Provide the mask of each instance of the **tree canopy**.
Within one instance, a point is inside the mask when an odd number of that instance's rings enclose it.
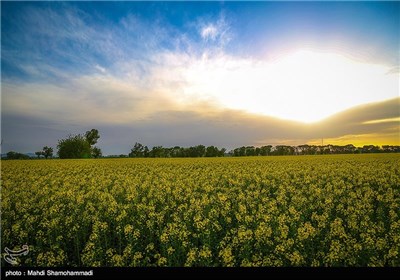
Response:
[[[72,158],[90,158],[91,156],[91,148],[89,143],[86,139],[86,138],[79,134],[77,135],[70,135],[65,139],[60,139],[57,146],[58,150],[58,155],[61,159]]]
[[[91,129],[91,130],[86,132],[85,135],[86,140],[90,145],[91,146],[95,145],[100,137],[99,133],[97,129]]]
[[[53,148],[47,146],[43,147],[42,155],[46,158],[46,159],[50,157],[50,159],[53,155]]]
[[[95,146],[93,148],[92,146],[97,143],[97,142],[100,137],[99,133],[97,129],[92,129],[86,132],[84,136],[80,134],[76,135],[70,135],[65,139],[60,139],[57,146],[58,150],[58,156],[61,158],[97,158],[102,156],[102,152],[101,149]],[[46,146],[43,150],[45,151]]]
[[[29,156],[24,154],[13,151],[9,151],[7,154],[7,159],[29,159]]]

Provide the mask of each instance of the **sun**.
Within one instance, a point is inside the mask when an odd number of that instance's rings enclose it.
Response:
[[[399,75],[394,73],[388,73],[388,66],[356,61],[342,54],[308,50],[298,50],[291,53],[282,55],[273,61],[235,57],[226,55],[209,58],[202,58],[185,68],[185,77],[187,84],[184,92],[189,96],[214,100],[220,107],[243,110],[248,112],[308,123],[316,122],[348,108],[362,104],[397,97]]]

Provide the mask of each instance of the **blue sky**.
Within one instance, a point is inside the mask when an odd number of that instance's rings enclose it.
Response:
[[[11,49],[23,54],[33,63],[31,55],[50,55],[47,60],[54,64],[83,71],[87,70],[81,59],[108,65],[112,64],[112,59],[119,54],[108,52],[113,50],[101,48],[100,44],[116,48],[121,57],[146,57],[147,54],[161,49],[176,50],[200,54],[207,48],[218,47],[224,39],[230,42],[222,45],[227,52],[237,55],[252,56],[268,56],[280,51],[284,48],[295,48],[299,46],[319,47],[327,49],[338,48],[352,56],[359,56],[391,65],[398,65],[398,57],[399,41],[398,37],[399,13],[400,6],[398,2],[331,2],[327,3],[315,2],[252,2],[191,2],[187,3],[175,2],[35,2],[23,3],[3,3],[2,20],[2,47],[5,52]],[[214,24],[223,19],[227,38],[218,37],[204,41],[199,31],[202,25]],[[15,64],[7,64],[8,55],[3,53],[2,65],[5,76],[19,76]],[[76,61],[68,58],[73,51]],[[78,37],[84,33],[85,37]]]
[[[248,131],[247,136],[239,135],[230,118],[237,120],[269,123],[286,120],[302,124],[322,121],[337,113],[363,104],[382,101],[398,97],[400,2],[185,2],[2,2],[1,17],[2,115],[3,153],[11,149],[30,153],[46,145],[56,146],[57,140],[71,133],[81,133],[93,127],[99,128],[102,135],[99,145],[106,154],[127,153],[135,140],[150,145],[182,145],[211,144],[228,147],[274,143],[303,143],[319,137],[318,132],[306,134],[296,131],[287,134],[283,128],[264,134]],[[358,130],[367,135],[388,133],[392,143],[398,131],[398,122],[389,121],[391,132]],[[332,139],[360,133],[356,130],[328,133]],[[223,122],[226,130],[222,133],[217,120]],[[385,119],[392,120],[400,117],[391,113]]]

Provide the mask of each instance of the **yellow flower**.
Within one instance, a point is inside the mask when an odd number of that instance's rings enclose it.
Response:
[[[227,248],[223,248],[219,253],[219,257],[223,259],[222,260],[224,266],[233,267],[235,264],[235,259],[232,253],[232,249],[229,247],[225,247]]]

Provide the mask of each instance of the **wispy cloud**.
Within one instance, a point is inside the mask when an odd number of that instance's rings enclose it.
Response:
[[[218,34],[218,30],[217,29],[214,25],[210,24],[202,28],[200,33],[202,38],[205,40],[215,40]]]
[[[11,25],[10,29],[2,34],[5,40],[2,46],[4,53],[2,53],[2,61],[21,71],[27,73],[31,79],[50,81],[58,78],[62,79],[68,74],[72,74],[79,75],[88,71],[93,65],[108,59],[107,55],[112,53],[119,48],[111,44],[112,40],[109,40],[112,31],[100,25],[94,25],[89,22],[90,17],[80,10],[70,7],[63,9],[54,9],[47,7],[34,7],[28,6],[17,14],[11,23],[4,23]]]
[[[204,41],[216,41],[216,44],[204,45],[192,39],[183,31],[179,31],[160,19],[152,23],[131,13],[115,23],[101,24],[83,11],[68,7],[57,11],[50,8],[26,8],[17,29],[27,31],[14,36],[8,34],[11,40],[10,46],[6,42],[4,59],[36,80],[20,82],[12,87],[16,93],[12,94],[5,91],[9,111],[20,112],[22,104],[29,104],[30,114],[45,114],[40,104],[47,93],[46,101],[51,108],[77,101],[81,104],[70,109],[75,112],[81,106],[88,108],[97,108],[99,113],[113,111],[118,100],[124,100],[115,116],[108,120],[130,121],[129,116],[135,117],[134,109],[145,116],[155,112],[191,106],[191,110],[196,110],[196,102],[206,102],[210,105],[297,120],[315,120],[364,102],[372,102],[398,95],[398,73],[387,74],[387,67],[357,63],[336,54],[327,54],[302,51],[287,55],[274,62],[228,54],[222,46],[230,40],[232,31],[225,16],[221,13],[215,18],[198,18],[188,25],[197,30]],[[11,51],[11,47],[22,48],[22,58]],[[84,121],[90,118],[74,113]],[[158,107],[159,100],[163,100],[164,106]],[[30,94],[36,87],[38,93]],[[69,89],[74,89],[74,94],[68,93]],[[329,100],[330,107],[323,105]],[[141,110],[136,109],[140,103]],[[172,44],[165,43],[172,40]]]
[[[49,8],[29,9],[25,12],[18,28],[26,31],[24,35],[10,36],[12,44],[5,44],[4,60],[17,67],[32,79],[34,84],[51,85],[50,88],[74,88],[76,92],[83,91],[92,98],[86,106],[103,97],[97,93],[102,81],[107,80],[109,85],[124,85],[128,93],[124,99],[131,98],[133,103],[146,99],[146,104],[157,103],[157,99],[170,99],[171,108],[160,108],[148,105],[144,106],[149,112],[175,108],[181,106],[195,106],[193,101],[211,103],[216,106],[296,120],[314,121],[359,104],[395,97],[398,93],[398,73],[387,73],[388,67],[357,62],[337,54],[330,54],[307,51],[300,51],[284,55],[275,61],[262,60],[250,57],[243,57],[228,53],[224,47],[231,37],[232,31],[223,12],[214,18],[199,18],[187,25],[199,32],[202,40],[216,42],[212,44],[201,44],[182,30],[178,30],[161,19],[151,22],[130,13],[115,23],[101,24],[91,16],[75,8],[55,10]],[[121,88],[117,86],[115,90],[110,86],[107,98],[119,98]],[[23,58],[11,52],[12,47],[23,48]],[[91,89],[79,82],[83,78],[88,80]],[[115,102],[94,102],[105,106],[104,111],[108,111],[107,105]],[[39,46],[29,49],[37,40]],[[40,108],[32,108],[34,112],[41,112]],[[37,94],[27,99],[40,98]],[[44,42],[50,42],[51,49]],[[26,81],[20,84],[23,88]]]
[[[15,26],[20,32],[6,34],[10,40],[3,46],[4,54],[2,59],[29,77],[21,80],[16,76],[6,76],[3,85],[3,98],[6,106],[2,113],[10,115],[20,114],[32,117],[53,118],[55,113],[59,122],[65,124],[72,122],[89,123],[100,119],[105,123],[128,123],[145,118],[160,111],[178,110],[197,100],[203,102],[202,98],[190,96],[190,102],[186,95],[187,81],[183,75],[189,64],[193,64],[199,55],[198,42],[168,25],[162,19],[152,22],[132,14],[127,15],[115,23],[100,24],[96,15],[91,15],[67,5],[62,9],[28,7],[19,14]],[[216,19],[215,39],[225,40],[227,28],[224,18]],[[197,25],[190,25],[195,31]],[[20,49],[18,53],[11,50]],[[194,105],[195,110],[200,106]]]
[[[202,39],[206,42],[213,42],[218,44],[216,45],[222,47],[227,44],[232,40],[233,34],[229,24],[224,14],[222,12],[217,18],[212,20],[208,19],[204,19],[202,18],[198,19],[197,24],[198,31]]]

